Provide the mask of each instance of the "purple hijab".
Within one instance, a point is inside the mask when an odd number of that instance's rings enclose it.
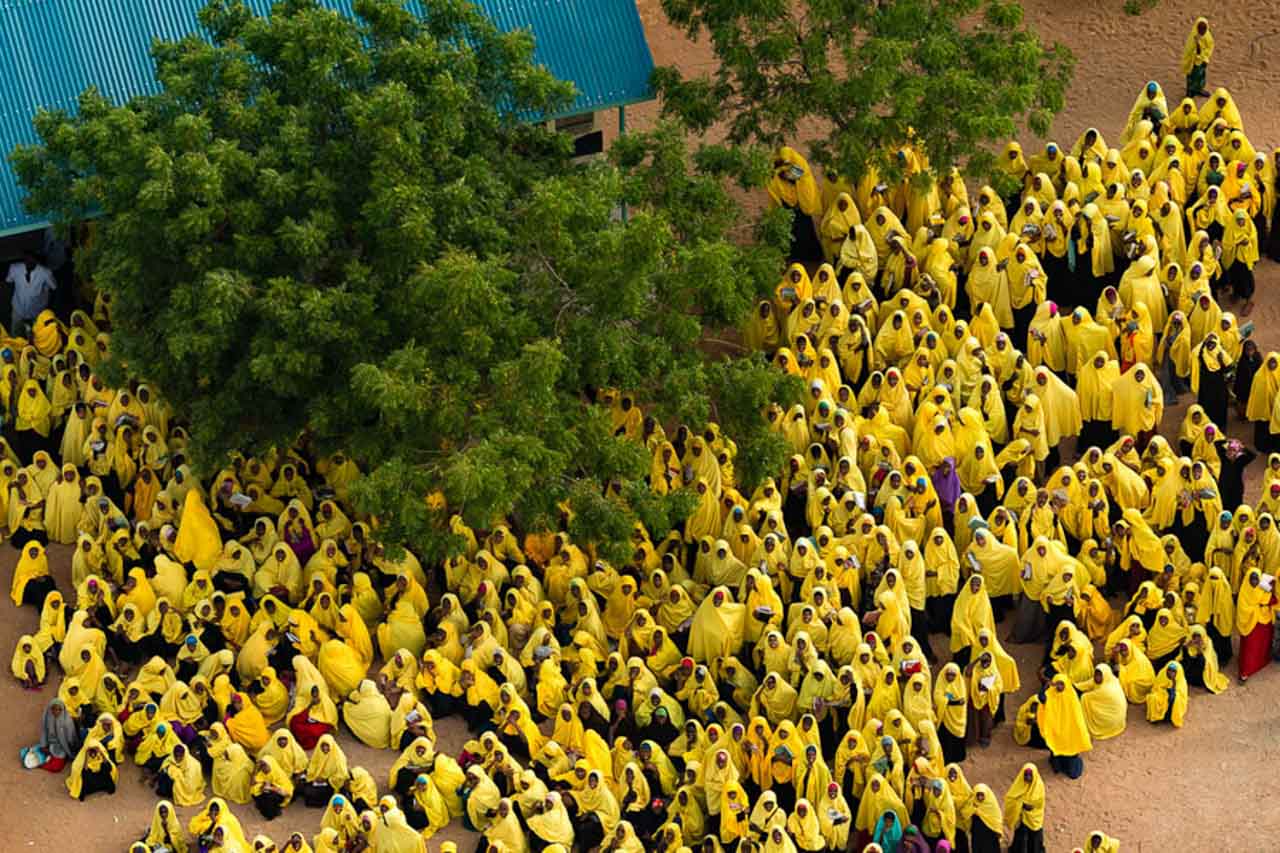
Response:
[[[931,479],[935,490],[944,511],[953,512],[955,504],[962,492],[962,488],[956,470],[956,462],[954,457],[946,457],[931,474]]]

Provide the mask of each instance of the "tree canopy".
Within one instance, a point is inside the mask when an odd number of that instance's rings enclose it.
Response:
[[[706,358],[705,331],[736,323],[775,282],[786,240],[786,223],[766,216],[748,246],[731,239],[743,222],[716,156],[690,157],[681,132],[669,127],[619,140],[611,162],[574,166],[569,140],[528,116],[554,115],[572,101],[572,87],[533,62],[533,39],[527,32],[503,33],[465,0],[423,0],[419,17],[392,0],[357,0],[355,20],[322,8],[313,0],[285,0],[261,18],[235,0],[213,0],[199,15],[207,34],[153,47],[160,93],[115,106],[93,89],[81,95],[77,112],[43,111],[35,121],[41,143],[17,149],[10,157],[29,195],[27,205],[65,225],[98,213],[95,238],[76,260],[112,299],[111,360],[100,369],[111,383],[145,377],[190,423],[195,461],[211,472],[233,451],[257,452],[304,438],[317,452],[347,451],[367,473],[353,491],[360,509],[377,515],[384,539],[438,557],[452,547],[443,515],[457,511],[478,528],[510,515],[527,530],[553,529],[568,509],[573,535],[619,555],[637,518],[663,532],[689,509],[687,494],[656,496],[644,486],[651,460],[641,444],[617,437],[603,389],[623,389],[656,417],[699,430],[713,416],[737,438],[743,482],[777,470],[786,452],[759,416],[768,400],[796,395],[787,380],[761,362]],[[439,491],[448,509],[431,509],[425,497]]]
[[[664,99],[664,111],[702,132],[723,121],[731,145],[755,143],[774,147],[806,138],[811,158],[831,171],[857,178],[871,165],[893,174],[892,151],[910,139],[927,154],[936,170],[958,166],[974,175],[990,173],[994,162],[988,144],[1013,137],[1021,122],[1042,135],[1061,106],[1074,61],[1064,46],[1047,46],[1023,24],[1021,2],[1011,0],[661,0],[668,18],[693,38],[708,38],[719,64],[709,75],[689,77],[673,66],[656,69],[654,80]]]

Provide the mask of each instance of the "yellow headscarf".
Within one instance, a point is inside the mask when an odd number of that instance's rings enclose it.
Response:
[[[1262,572],[1255,568],[1250,570],[1244,582],[1241,583],[1236,606],[1236,628],[1241,637],[1248,636],[1258,624],[1271,624],[1274,620],[1274,592],[1266,589],[1262,586]]]
[[[218,828],[222,828],[224,835],[224,846],[238,844],[242,850],[248,850],[249,846],[239,821],[223,799],[216,797],[211,799],[204,809],[192,818],[188,825],[188,830],[193,836],[210,835]]]
[[[1006,824],[1011,830],[1023,825],[1033,831],[1042,829],[1044,821],[1045,789],[1044,784],[1035,765],[1027,762],[1023,767],[1015,779],[1005,797],[1004,804],[1004,815]]]
[[[343,707],[343,717],[354,734],[365,744],[378,749],[386,749],[390,744],[390,730],[392,710],[387,700],[377,689],[376,685],[371,680],[363,679],[356,690],[351,692]]]
[[[217,721],[211,728],[207,743],[209,753],[213,760],[212,775],[212,786],[215,796],[225,798],[237,803],[248,803],[251,799],[250,790],[254,765],[242,746],[232,741],[223,724]]]
[[[46,674],[46,667],[45,658],[34,637],[24,634],[18,638],[14,651],[11,663],[11,671],[15,678],[25,684],[29,676],[27,671],[28,663],[32,665],[36,685],[43,684]]]
[[[1096,664],[1092,680],[1082,687],[1085,691],[1079,699],[1090,736],[1096,740],[1109,739],[1122,733],[1125,729],[1128,704],[1122,686],[1107,664]]]
[[[954,737],[965,737],[968,698],[965,681],[958,665],[949,663],[944,666],[934,684],[933,697],[935,711],[939,721]]]
[[[1059,674],[1054,676],[1046,692],[1046,698],[1038,712],[1037,720],[1041,733],[1054,755],[1067,756],[1079,755],[1092,749],[1092,742],[1077,692],[1065,675]]]
[[[148,833],[143,842],[154,847],[165,846],[179,853],[188,853],[188,840],[172,803],[162,799],[155,807]]]
[[[334,726],[338,725],[338,713],[324,678],[312,662],[303,655],[295,655],[292,661],[297,678],[293,704],[287,716],[290,721],[298,714],[305,711],[312,719]]]
[[[114,782],[118,777],[118,771],[116,765],[112,762],[107,750],[95,739],[87,740],[73,761],[69,775],[66,781],[66,786],[71,797],[79,799],[83,789],[83,774],[87,771],[95,773],[100,772],[104,766],[108,767],[111,778]]]
[[[855,828],[869,833],[873,831],[881,815],[887,811],[893,811],[902,826],[906,826],[908,819],[907,809],[899,796],[880,773],[873,773],[868,780],[855,821]]]
[[[200,570],[211,571],[222,555],[223,546],[217,525],[205,504],[203,498],[198,489],[192,487],[186,494],[177,538],[174,544],[174,553],[181,561],[193,563]]]
[[[236,692],[235,696],[239,698],[242,706],[240,710],[225,723],[228,732],[234,740],[244,746],[246,750],[256,754],[267,742],[270,736],[260,711],[244,694]]]
[[[325,734],[320,737],[306,766],[304,774],[307,780],[313,782],[326,782],[336,791],[344,788],[350,775],[346,756],[331,734]]]
[[[16,429],[20,431],[26,430],[33,431],[45,438],[49,436],[52,425],[52,406],[37,380],[29,378],[24,384],[19,394],[17,405]]]
[[[822,215],[822,197],[818,184],[806,159],[792,148],[783,146],[775,153],[773,175],[767,187],[772,205],[799,209],[799,213],[812,217]]]
[[[1154,682],[1154,671],[1150,661],[1140,647],[1128,640],[1123,640],[1116,644],[1116,655],[1119,662],[1119,681],[1127,699],[1134,704],[1144,702]]]
[[[139,766],[144,766],[153,758],[165,759],[171,754],[175,746],[181,743],[171,726],[164,722],[157,722],[146,731],[135,753],[135,763]]]
[[[251,791],[256,797],[268,789],[272,789],[283,797],[283,805],[287,806],[292,799],[294,791],[294,785],[290,776],[280,765],[274,757],[268,756],[258,759],[254,773]]]
[[[1202,16],[1197,18],[1186,40],[1181,57],[1181,71],[1183,75],[1190,75],[1194,67],[1200,65],[1207,65],[1211,60],[1214,48],[1214,39],[1207,19]]]
[[[1153,659],[1165,658],[1180,649],[1188,633],[1186,626],[1175,619],[1173,614],[1167,608],[1160,608],[1147,638],[1147,646],[1146,651],[1149,657]]]
[[[196,806],[203,802],[205,795],[205,781],[200,763],[185,746],[180,744],[175,746],[173,751],[161,766],[160,773],[170,778],[173,784],[172,791],[173,799],[176,804],[183,807]],[[178,758],[179,746],[181,746],[182,757]]]
[[[11,600],[15,606],[21,606],[26,589],[28,583],[39,578],[49,576],[50,572],[47,555],[43,546],[37,542],[29,542],[22,548],[22,555],[15,568],[11,588]]]
[[[1182,728],[1188,703],[1188,690],[1184,670],[1181,664],[1174,660],[1163,666],[1156,676],[1154,684],[1146,699],[1146,714],[1149,722],[1161,722],[1168,714],[1173,725],[1178,728]]]
[[[1220,669],[1218,658],[1215,650],[1204,626],[1199,624],[1191,626],[1183,654],[1189,657],[1201,656],[1204,660],[1203,677],[1204,687],[1214,694],[1223,693],[1229,687],[1229,679]]]

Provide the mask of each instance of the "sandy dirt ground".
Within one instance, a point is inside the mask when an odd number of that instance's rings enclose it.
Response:
[[[998,731],[991,749],[973,752],[964,769],[971,783],[986,782],[1002,795],[1023,761],[1038,762],[1048,785],[1046,840],[1049,851],[1069,851],[1097,827],[1122,840],[1124,851],[1254,851],[1280,828],[1280,812],[1274,806],[1274,763],[1280,760],[1280,733],[1274,709],[1280,701],[1280,667],[1275,667],[1217,697],[1195,692],[1183,731],[1147,725],[1139,708],[1131,709],[1128,731],[1086,755],[1087,772],[1079,781],[1063,781],[1048,772],[1046,754],[1016,747],[1007,726]],[[1052,137],[1066,148],[1086,126],[1096,126],[1109,138],[1119,133],[1136,92],[1149,78],[1161,81],[1173,105],[1182,91],[1177,59],[1191,20],[1202,11],[1212,15],[1217,47],[1208,83],[1231,88],[1255,147],[1270,150],[1280,144],[1280,53],[1280,3],[1249,3],[1232,0],[1206,6],[1163,0],[1158,8],[1137,19],[1122,15],[1120,0],[1028,1],[1028,18],[1046,36],[1071,46],[1080,61],[1066,108],[1055,124]],[[16,751],[37,739],[41,710],[56,691],[57,677],[39,693],[24,692],[7,676],[0,679],[0,757],[0,851],[123,851],[146,830],[155,798],[132,765],[122,768],[119,793],[80,804],[67,797],[63,777],[21,770]],[[664,23],[658,0],[637,0],[657,64],[677,63],[692,73],[712,67],[708,46],[691,43]],[[1264,352],[1280,346],[1280,267],[1263,261],[1258,270],[1257,337]],[[263,831],[282,844],[295,829],[310,838],[319,828],[320,812],[295,804],[268,826],[251,808],[235,807],[250,838]],[[34,631],[38,615],[30,609],[15,611],[6,603],[7,616],[0,620],[0,652],[5,664],[19,634]],[[340,739],[352,764],[366,766],[383,787],[394,753],[369,750],[347,735]],[[1011,712],[1031,688],[1039,647],[1010,647],[1023,673],[1024,691],[1010,705]],[[456,751],[464,737],[456,720],[437,724],[443,750]],[[629,108],[628,126],[644,128],[657,117],[653,104]],[[455,840],[468,853],[474,842],[456,824],[428,844],[434,852],[441,840]],[[68,549],[53,548],[51,554],[61,589],[68,588]],[[16,559],[12,548],[0,548],[0,580],[6,590]],[[1187,401],[1167,411],[1163,431],[1174,431]],[[1247,497],[1256,499],[1261,465],[1254,464]],[[1228,431],[1248,440],[1249,430],[1233,422]],[[180,809],[185,822],[195,809]],[[1037,141],[1024,136],[1024,149]]]

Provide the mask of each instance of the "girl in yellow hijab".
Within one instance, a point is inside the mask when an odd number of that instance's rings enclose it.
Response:
[[[1166,608],[1160,608],[1148,634],[1146,653],[1157,671],[1180,654],[1188,633],[1187,627],[1175,618],[1173,613]]]
[[[1247,316],[1251,311],[1254,288],[1253,268],[1259,258],[1259,245],[1257,228],[1245,210],[1236,210],[1227,218],[1222,239],[1223,254],[1221,260],[1224,278],[1231,283],[1233,296],[1237,299],[1246,301],[1242,313]]]
[[[365,679],[360,682],[358,689],[351,692],[343,706],[343,716],[348,726],[361,742],[375,749],[386,749],[390,743],[390,727],[392,710],[387,700],[377,688],[373,681]]]
[[[228,716],[225,725],[230,736],[252,754],[256,754],[269,740],[270,734],[263,720],[261,713],[243,693],[234,693],[227,708]]]
[[[63,544],[71,544],[76,541],[78,534],[78,525],[81,509],[81,486],[77,469],[71,463],[64,463],[58,480],[51,485],[46,495],[45,527],[50,540]]]
[[[1273,580],[1268,587],[1260,569],[1252,568],[1241,584],[1236,605],[1236,625],[1240,638],[1239,679],[1243,682],[1270,662],[1270,657],[1264,650],[1270,648],[1274,629],[1274,615],[1276,604]]]
[[[1096,665],[1090,681],[1080,686],[1083,692],[1080,698],[1081,709],[1091,738],[1097,740],[1109,739],[1122,733],[1125,729],[1128,703],[1122,686],[1107,664],[1101,663]]]
[[[27,458],[43,445],[44,441],[49,437],[52,426],[52,405],[37,380],[33,378],[24,383],[18,397],[15,427],[16,433],[14,442],[21,457]]]
[[[1127,639],[1118,642],[1115,647],[1115,658],[1119,672],[1119,681],[1128,701],[1133,704],[1144,703],[1154,682],[1154,671],[1149,660],[1140,646]]]
[[[164,722],[157,722],[148,727],[135,752],[134,761],[140,767],[145,767],[153,772],[157,771],[174,750],[181,742],[169,724]]]
[[[450,813],[444,798],[429,774],[418,774],[406,803],[405,816],[407,823],[425,839],[431,837],[449,823]],[[499,803],[496,818],[485,835],[492,841],[496,840],[495,836],[506,838],[512,850],[519,850],[521,839],[517,822],[509,800],[503,800]]]
[[[518,817],[513,800],[505,797],[498,802],[498,816],[484,833],[491,846],[517,853],[527,853],[529,842]],[[426,776],[419,776],[420,783],[426,783],[425,787],[416,790],[409,808],[404,815],[413,829],[421,830],[422,838],[431,838],[443,825],[435,825],[440,818],[439,805],[440,793]],[[448,824],[449,814],[447,810],[443,813],[444,824]],[[448,841],[439,846],[442,852]]]
[[[822,194],[818,183],[806,159],[792,148],[783,145],[775,153],[773,164],[773,173],[768,185],[768,191],[772,206],[796,210],[805,217],[822,216]],[[822,256],[820,251],[812,260],[820,260]],[[809,230],[813,231],[813,222],[809,220]],[[813,242],[817,243],[816,231],[813,235]],[[806,255],[802,259],[812,259]]]
[[[821,830],[821,825],[816,810],[807,798],[799,798],[796,803],[794,811],[787,819],[786,828],[795,843],[798,850],[813,853],[827,849]]]
[[[204,809],[192,818],[188,825],[188,831],[199,843],[208,844],[210,840],[220,835],[224,842],[231,844],[240,844],[238,849],[247,851],[249,847],[240,822],[224,800],[216,797],[211,799]]]
[[[345,696],[356,690],[366,674],[372,655],[369,661],[363,660],[360,652],[341,639],[329,639],[320,648],[317,665],[334,695]],[[368,640],[366,631],[363,639]]]
[[[206,740],[207,751],[212,759],[212,786],[214,795],[241,804],[247,804],[251,799],[250,791],[254,765],[242,746],[232,741],[221,721],[212,725]]]
[[[1180,65],[1182,73],[1186,78],[1186,98],[1206,97],[1210,94],[1205,88],[1208,65],[1212,58],[1214,47],[1214,39],[1207,19],[1202,16],[1197,18],[1187,38],[1182,52]]]
[[[1051,753],[1050,763],[1053,770],[1072,779],[1079,778],[1084,769],[1081,754],[1092,749],[1092,742],[1077,692],[1065,675],[1059,674],[1054,676],[1046,690],[1044,700],[1040,705],[1037,717],[1038,727]]]
[[[427,738],[419,737],[407,746],[393,764],[389,773],[389,785],[398,795],[407,797],[419,773],[430,772],[432,761],[436,754],[434,746]]]
[[[696,662],[710,662],[716,658],[735,653],[741,645],[746,619],[745,605],[735,602],[727,587],[719,586],[712,590],[695,612],[689,631],[688,652]]]
[[[1003,709],[1003,695],[1008,689],[1004,684],[992,650],[975,650],[975,658],[966,669],[968,693],[971,706],[971,725],[967,726],[969,737],[983,747],[989,745],[992,730],[996,721],[996,715]]]
[[[1043,832],[1045,801],[1045,786],[1034,764],[1028,763],[1023,766],[1007,792],[1004,801],[1005,826],[1013,832],[1012,850],[1044,850]]]
[[[344,789],[350,777],[346,755],[331,735],[324,735],[320,739],[303,772],[301,781],[305,787],[305,795],[308,802],[327,802],[333,793]]]
[[[118,778],[118,769],[107,750],[95,739],[89,739],[83,746],[73,762],[66,784],[70,796],[83,802],[90,794],[100,792],[114,795]]]
[[[269,756],[259,759],[253,774],[253,784],[250,790],[253,795],[253,802],[262,816],[268,820],[274,820],[293,798],[293,781],[274,759]]]
[[[155,591],[142,568],[137,567],[129,570],[127,579],[121,593],[116,600],[116,610],[121,611],[127,606],[131,604],[137,609],[140,616],[144,618],[148,616],[157,603]]]
[[[1207,633],[1204,625],[1196,624],[1191,626],[1182,654],[1181,661],[1185,679],[1189,685],[1202,687],[1212,693],[1217,694],[1225,691],[1229,685],[1229,679],[1220,669],[1217,655],[1212,642]]]
[[[402,649],[416,657],[420,656],[426,644],[426,637],[421,617],[408,596],[400,596],[384,623],[376,628],[376,634],[383,657],[387,658]]]
[[[163,800],[156,804],[148,832],[142,841],[154,849],[163,847],[179,853],[187,853],[189,844],[186,833],[178,819],[172,802]]]
[[[1188,689],[1184,670],[1177,661],[1171,661],[1159,671],[1152,689],[1146,698],[1146,714],[1148,721],[1155,723],[1171,722],[1175,728],[1181,728],[1184,722],[1188,701]]]
[[[11,600],[14,606],[29,605],[35,607],[41,607],[49,593],[55,589],[55,583],[50,571],[45,549],[39,542],[31,541],[23,546],[21,556],[15,568],[11,585]]]
[[[967,687],[960,666],[954,661],[943,666],[933,688],[933,704],[938,721],[937,732],[942,748],[943,760],[952,763],[963,761],[966,755],[965,741],[967,730],[967,712],[968,702]]]
[[[854,827],[870,836],[881,816],[888,811],[893,811],[900,825],[906,826],[908,819],[907,809],[898,794],[880,773],[873,773],[869,779],[861,800]]]
[[[174,803],[184,807],[200,805],[205,798],[205,781],[200,763],[189,751],[184,744],[178,743],[161,766],[157,780],[157,790],[162,796],[171,797]]]
[[[45,657],[34,638],[24,634],[18,639],[11,662],[11,672],[21,685],[28,690],[34,690],[43,685],[46,675],[46,668]]]

